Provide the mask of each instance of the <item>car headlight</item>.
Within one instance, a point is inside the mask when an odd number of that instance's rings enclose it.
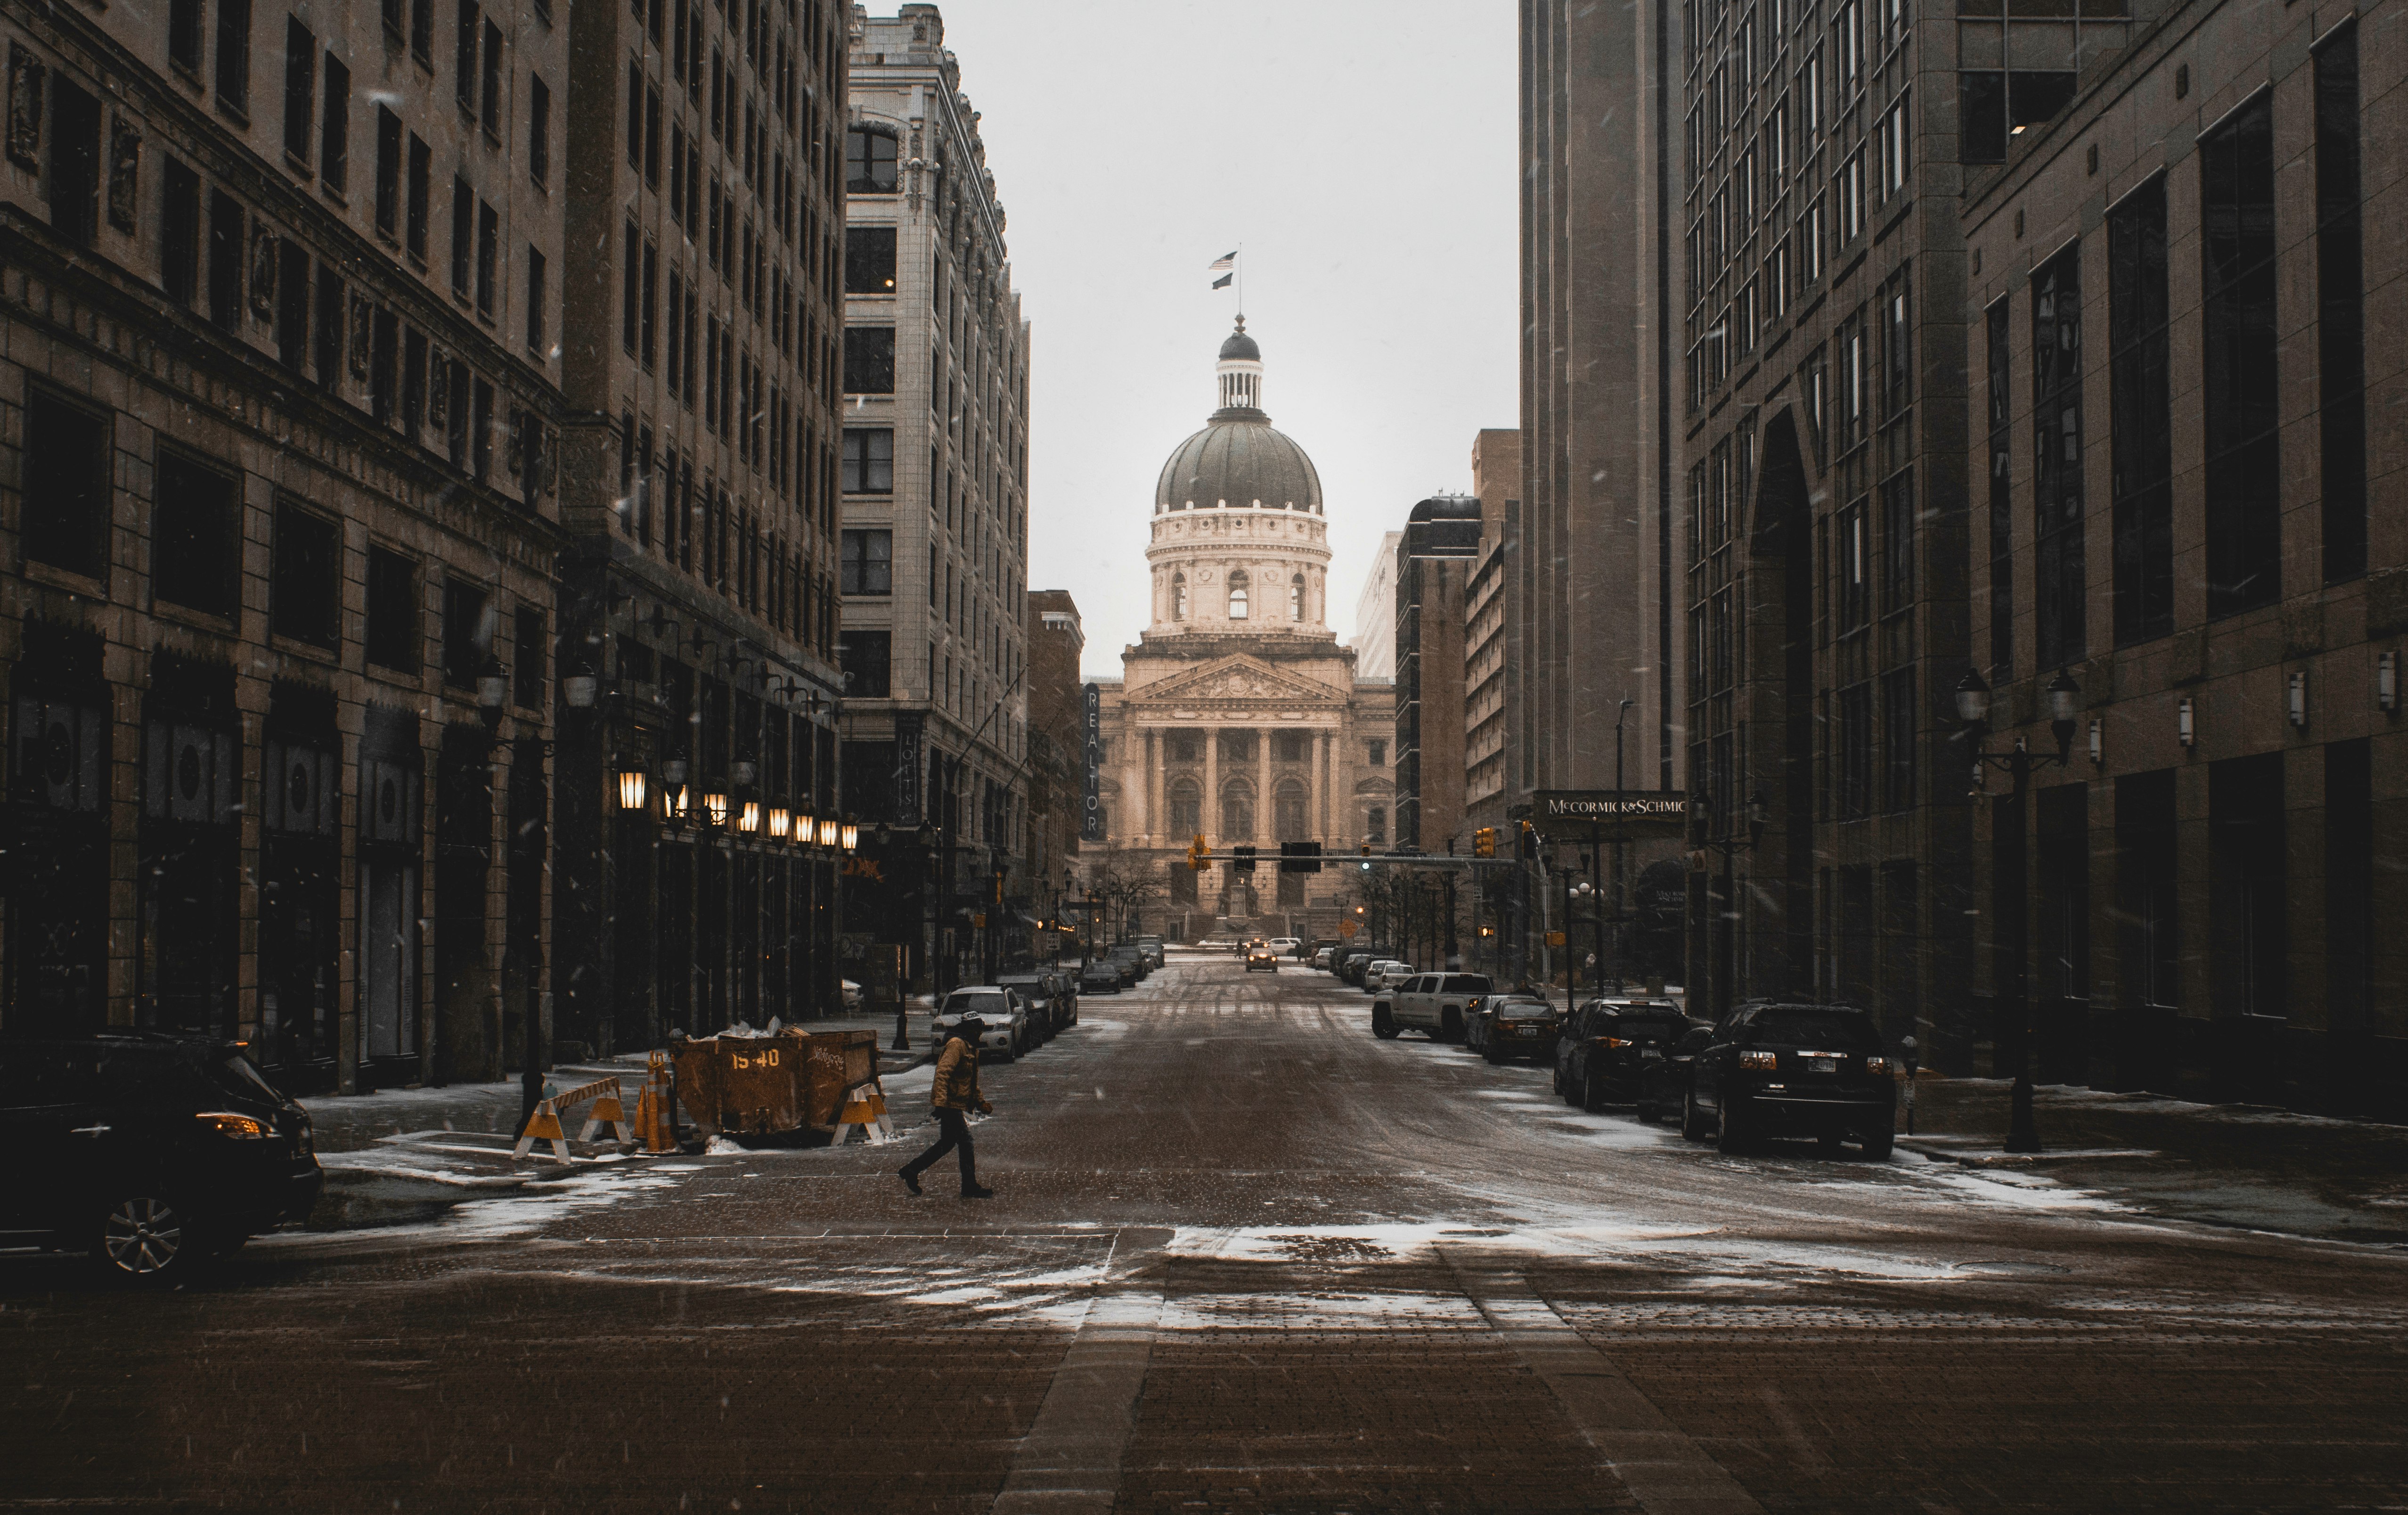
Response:
[[[1777,1070],[1778,1062],[1776,1054],[1770,1051],[1744,1050],[1739,1054],[1739,1063],[1742,1068],[1770,1071]]]
[[[199,1112],[194,1118],[214,1130],[217,1134],[238,1140],[255,1140],[264,1139],[273,1134],[271,1128],[265,1122],[255,1118],[234,1112]]]

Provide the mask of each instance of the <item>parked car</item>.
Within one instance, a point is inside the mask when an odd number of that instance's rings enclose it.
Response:
[[[1141,935],[1132,939],[1135,945],[1142,949],[1147,959],[1149,971],[1164,967],[1167,963],[1167,951],[1163,938],[1157,935]]]
[[[1668,1116],[1679,1117],[1684,1110],[1697,1056],[1710,1042],[1713,1028],[1710,1021],[1688,1019],[1686,1031],[1666,1050],[1663,1059],[1643,1063],[1635,1112],[1641,1120],[1651,1122]]]
[[[1078,995],[1078,974],[1076,969],[1057,967],[1047,974],[1054,986],[1054,1005],[1057,1029],[1076,1026],[1079,1018]]]
[[[1027,1004],[1016,991],[1000,984],[961,988],[949,992],[933,1021],[940,1033],[950,1032],[965,1015],[975,1011],[986,1027],[980,1040],[981,1052],[998,1051],[1006,1061],[1013,1060],[1029,1049],[1031,1035]]]
[[[1386,960],[1386,951],[1366,948],[1354,948],[1341,955],[1339,975],[1344,982],[1359,987],[1365,987],[1365,977],[1371,961]]]
[[[860,1008],[863,1001],[863,989],[861,984],[848,979],[839,979],[840,997],[843,1007],[849,1010]]]
[[[1301,939],[1290,936],[1269,938],[1268,945],[1275,954],[1283,957],[1296,955],[1302,945]]]
[[[1364,986],[1367,991],[1376,993],[1391,989],[1398,984],[1420,971],[1404,960],[1390,959],[1374,961],[1366,972]]]
[[[1523,1057],[1543,1064],[1554,1061],[1562,1019],[1558,1007],[1541,996],[1512,994],[1483,998],[1469,1018],[1466,1041],[1494,1065]]]
[[[1091,961],[1080,971],[1077,981],[1080,994],[1118,994],[1123,988],[1123,980],[1118,966],[1108,960],[1098,959]]]
[[[1870,1159],[1886,1159],[1893,1148],[1896,1093],[1884,1041],[1871,1017],[1862,1010],[1841,1005],[1760,1003],[1740,1006],[1721,1022],[1697,1058],[1683,1118],[1683,1134],[1700,1139],[1713,1128],[1724,1151],[1743,1151],[1767,1135],[1813,1135],[1830,1152],[1853,1136]]]
[[[178,1281],[261,1232],[308,1215],[323,1185],[308,1116],[254,1068],[239,1043],[145,1032],[115,1032],[80,1038],[0,1041],[0,1127],[8,1133],[12,1177],[0,1190],[0,1245],[89,1252],[111,1274],[148,1282]]]
[[[1555,1055],[1555,1091],[1568,1103],[1594,1113],[1609,1104],[1637,1104],[1641,1100],[1643,1077],[1650,1064],[1660,1062],[1691,1024],[1672,1001],[1635,998],[1605,998],[1587,1001],[1576,1010],[1565,1027]]]
[[[1151,965],[1142,950],[1133,944],[1125,943],[1114,945],[1108,954],[1109,960],[1120,966],[1125,983],[1133,984],[1142,981],[1151,972]]]
[[[1245,958],[1245,967],[1248,972],[1268,971],[1276,974],[1279,966],[1278,955],[1268,944],[1249,948]]]
[[[1331,969],[1334,948],[1327,946],[1324,946],[1315,950],[1311,960],[1311,966],[1326,971]]]
[[[1398,977],[1397,986],[1374,1002],[1371,1029],[1382,1038],[1393,1038],[1403,1029],[1418,1029],[1437,1040],[1460,1043],[1465,1037],[1469,1019],[1493,992],[1490,979],[1484,975],[1465,974],[1413,974],[1409,970]]]
[[[1027,1045],[1032,1049],[1051,1040],[1057,1028],[1053,1003],[1054,988],[1046,974],[1033,971],[999,974],[996,983],[1019,993],[1025,1003],[1028,1015]]]

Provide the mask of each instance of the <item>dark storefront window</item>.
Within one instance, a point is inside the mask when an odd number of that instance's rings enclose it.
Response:
[[[240,531],[238,482],[234,476],[180,452],[161,447],[155,463],[151,552],[152,586],[155,598],[214,616],[231,616],[236,609],[237,544]]]
[[[2208,612],[2213,617],[2272,602],[2280,593],[2280,491],[2277,429],[2279,392],[2275,319],[2274,169],[2270,94],[2260,94],[2200,142],[2204,277],[2203,362]]]
[[[2315,53],[2316,118],[2315,154],[2320,440],[2322,474],[2323,576],[2330,584],[2363,574],[2367,557],[2367,487],[2358,63],[2355,22],[2339,26]]]
[[[229,1037],[237,1034],[236,982],[237,854],[241,750],[232,671],[161,655],[154,663],[144,710],[141,849],[138,881],[136,1020],[143,1028]]]
[[[2054,257],[2032,277],[2034,512],[2037,556],[2033,587],[2038,667],[2060,667],[2086,656],[2085,614],[2084,483],[2081,375],[2082,364],[2080,250],[2078,242]]]
[[[2115,642],[2120,646],[2166,635],[2173,629],[2173,567],[2165,184],[2159,176],[2135,191],[2112,211],[2109,220],[2111,375],[2114,556],[2114,608]]]
[[[109,427],[107,416],[45,390],[28,386],[25,410],[21,498],[21,529],[27,557],[97,579],[106,573],[109,497]]]
[[[259,942],[260,1060],[291,1072],[337,1057],[337,964],[339,948],[339,893],[340,740],[331,694],[280,685],[273,690],[261,772],[262,832]],[[323,1088],[322,1078],[304,1078],[304,1083]]]
[[[2117,779],[2115,792],[2116,890],[2120,914],[2120,973],[2133,1005],[2172,1010],[2181,1005],[2179,921],[2176,873],[2177,840],[2174,772],[2164,770]]]
[[[24,655],[10,671],[13,759],[8,766],[11,820],[17,840],[11,866],[0,873],[10,931],[8,953],[0,957],[0,1031],[73,1032],[100,1026],[106,1015],[108,846],[106,815],[109,752],[108,689],[102,678],[100,638],[31,619],[24,628]]]
[[[2216,1009],[2220,1014],[2279,1017],[2287,1014],[2287,951],[2286,830],[2283,798],[2283,754],[2271,754],[2214,763],[2210,769],[2211,902],[2210,939],[2214,957],[2212,978],[2217,992]]]

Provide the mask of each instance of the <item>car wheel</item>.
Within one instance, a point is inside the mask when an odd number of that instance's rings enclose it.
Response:
[[[1581,1108],[1587,1113],[1598,1113],[1605,1103],[1605,1081],[1592,1069],[1583,1080]]]
[[[1895,1129],[1893,1125],[1864,1133],[1860,1138],[1865,1160],[1884,1162],[1889,1160],[1894,1150]]]
[[[1566,1082],[1563,1065],[1559,1060],[1553,1069],[1552,1081],[1554,1092],[1560,1097],[1566,1093]]]
[[[1399,1033],[1400,1029],[1394,1019],[1391,1008],[1384,1003],[1375,1004],[1372,1013],[1372,1029],[1376,1037],[1385,1040],[1394,1040]]]
[[[1466,1038],[1466,1030],[1460,1009],[1449,1007],[1442,1014],[1440,1039],[1452,1044],[1461,1044]]]
[[[1564,1065],[1559,1062],[1557,1076],[1557,1091],[1567,1105],[1578,1109],[1582,1097],[1582,1081]]]
[[[1698,1108],[1694,1089],[1684,1091],[1681,1111],[1681,1134],[1685,1140],[1701,1141],[1708,1134],[1701,1113]]]
[[[1727,1153],[1745,1152],[1754,1144],[1744,1100],[1727,1098],[1719,1115],[1717,1126],[1717,1145],[1720,1151]]]
[[[101,1220],[93,1249],[97,1260],[122,1278],[147,1284],[177,1282],[194,1271],[211,1250],[207,1239],[179,1207],[158,1196],[137,1194],[122,1197],[108,1209]]]

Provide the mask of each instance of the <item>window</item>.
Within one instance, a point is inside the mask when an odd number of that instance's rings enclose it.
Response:
[[[2004,163],[2012,138],[2055,117],[2070,103],[2078,76],[2072,71],[1970,70],[1958,74],[1963,161],[1970,163]]]
[[[538,361],[548,361],[549,355],[546,350],[546,261],[542,252],[530,243],[526,252],[526,312],[525,319],[526,345]]]
[[[239,330],[242,318],[244,213],[240,204],[223,192],[212,190],[210,202],[208,281],[210,319],[228,331]]]
[[[1916,749],[1916,727],[1915,670],[1910,666],[1892,671],[1882,675],[1883,722],[1883,809],[1892,812],[1907,809],[1915,803]]]
[[[2204,295],[2203,310],[2208,612],[2214,617],[2274,601],[2280,585],[2280,498],[2277,441],[2278,354],[2275,338],[2274,178],[2271,99],[2261,93],[2200,141]]]
[[[171,301],[189,307],[197,296],[201,186],[197,174],[181,163],[170,158],[164,163],[162,244],[162,285]]]
[[[1167,760],[1176,763],[1196,763],[1203,760],[1203,737],[1200,732],[1175,730],[1165,733],[1164,739]]]
[[[203,0],[169,0],[168,51],[171,64],[196,75],[203,66],[203,38],[204,22]]]
[[[2003,297],[1986,310],[1987,358],[1988,461],[1989,658],[1994,684],[2013,674],[2014,632],[2011,421],[2010,302]]]
[[[1839,690],[1840,719],[1839,724],[1840,758],[1837,769],[1836,818],[1842,820],[1860,818],[1871,813],[1873,687],[1870,682]]]
[[[891,326],[851,326],[844,332],[844,391],[849,394],[893,394],[895,390],[895,328]]]
[[[897,181],[897,144],[894,136],[870,128],[855,127],[848,131],[846,140],[847,192],[851,194],[890,194],[896,190]]]
[[[545,699],[548,634],[546,613],[538,606],[521,606],[515,613],[513,650],[513,702],[523,708],[540,711]]]
[[[455,25],[455,97],[463,111],[475,112],[478,76],[478,52],[480,34],[480,8],[475,0],[460,0]]]
[[[848,428],[842,433],[841,490],[848,494],[891,494],[894,488],[893,469],[894,435],[892,428]]]
[[[329,50],[324,57],[323,112],[321,134],[321,180],[329,193],[339,194],[347,189],[348,165],[348,119],[351,86],[348,67]]]
[[[365,656],[367,663],[396,671],[412,674],[419,669],[418,608],[414,564],[404,555],[371,544],[367,556]]]
[[[1913,470],[1909,468],[1882,483],[1880,492],[1883,547],[1882,579],[1884,613],[1900,613],[1912,605],[1914,591],[1915,496]]]
[[[1371,845],[1385,845],[1386,839],[1387,810],[1383,806],[1369,806],[1366,813],[1365,841]]]
[[[480,316],[489,321],[494,318],[498,279],[498,224],[496,212],[491,205],[480,202],[478,215],[478,254],[476,303]]]
[[[1866,501],[1860,498],[1834,512],[1832,521],[1833,592],[1838,631],[1842,636],[1860,630],[1869,623],[1870,605],[1870,573]]]
[[[2080,247],[2078,243],[2055,256],[2033,276],[2033,508],[2038,551],[2034,574],[2037,662],[2040,667],[2060,667],[2086,656],[2081,410],[2081,319]]]
[[[480,85],[480,117],[484,131],[497,142],[504,133],[501,113],[501,84],[503,63],[503,36],[498,26],[488,20],[483,26],[483,51]]]
[[[838,661],[843,679],[843,693],[850,698],[887,699],[891,691],[891,662],[892,632],[884,630],[847,629],[838,634]]]
[[[94,578],[107,575],[110,491],[109,426],[106,416],[29,384],[25,409],[20,504],[23,547],[27,557]]]
[[[2367,486],[2359,90],[2355,22],[2340,26],[2315,52],[2316,105],[2315,154],[2317,216],[2316,242],[2323,580],[2329,584],[2362,575],[2367,566]]]
[[[1221,830],[1225,838],[1233,843],[1250,842],[1254,836],[1255,809],[1254,789],[1243,779],[1235,779],[1223,784],[1220,806]]]
[[[315,91],[318,58],[316,37],[298,19],[288,19],[283,126],[283,146],[287,158],[306,171],[310,160],[312,129],[315,123]]]
[[[339,387],[344,290],[343,281],[335,269],[322,262],[316,266],[313,368],[319,384],[331,393]]]
[[[649,240],[644,243],[641,263],[640,362],[647,370],[652,369],[656,363],[657,294],[657,250],[655,244]]]
[[[239,489],[235,478],[179,452],[163,447],[158,452],[154,475],[150,567],[154,598],[215,616],[231,616],[236,608],[236,550],[239,535]]]
[[[1292,576],[1289,597],[1290,619],[1297,623],[1305,620],[1306,583],[1301,573]]]
[[[470,293],[471,252],[473,244],[475,197],[466,179],[455,175],[452,193],[451,269],[452,291],[457,297],[465,300]]]
[[[1251,582],[1243,570],[1231,570],[1228,576],[1227,605],[1227,618],[1234,621],[1247,620],[1250,614],[1249,590]]]
[[[1878,128],[1881,178],[1880,191],[1883,200],[1886,201],[1903,192],[1907,186],[1911,168],[1912,135],[1909,110],[1911,95],[1903,91],[1884,115]]]
[[[429,224],[431,217],[431,152],[427,143],[414,133],[408,138],[405,248],[413,262],[423,268],[428,252]]]
[[[892,531],[887,529],[846,529],[841,532],[840,579],[839,591],[844,596],[884,597],[892,594]]]
[[[215,45],[215,87],[220,107],[239,116],[248,114],[249,52],[249,32],[251,17],[251,0],[218,0]]]
[[[847,294],[891,295],[896,292],[896,230],[891,226],[848,226],[845,235],[844,289]]]
[[[643,239],[636,223],[631,220],[624,224],[624,255],[622,267],[623,292],[622,326],[622,350],[630,357],[636,354],[642,316],[641,276]]]
[[[1182,622],[1187,618],[1188,607],[1188,587],[1183,572],[1175,570],[1170,588],[1170,619],[1174,622]]]
[[[548,183],[550,150],[550,89],[540,75],[530,74],[529,105],[528,166],[532,181],[539,186]]]
[[[403,163],[403,128],[398,115],[380,105],[377,117],[378,156],[375,209],[377,232],[389,238],[396,235],[400,223]]]
[[[62,238],[77,246],[90,246],[96,235],[101,178],[101,110],[97,99],[54,73],[50,159],[51,224]]]
[[[2173,573],[2167,237],[2164,179],[2157,176],[2125,198],[2108,217],[2114,536],[2114,615],[2115,642],[2120,646],[2164,636],[2173,630]]]
[[[280,362],[298,373],[306,357],[309,321],[308,257],[306,250],[292,238],[281,238],[278,244],[277,257],[279,267],[276,295],[276,339]]]
[[[1371,740],[1367,744],[1367,766],[1375,768],[1385,767],[1388,744],[1385,740]]]
[[[494,628],[489,620],[490,597],[481,587],[455,579],[446,579],[443,589],[442,669],[445,684],[472,691],[492,647]]]
[[[1909,274],[1903,266],[1883,287],[1879,317],[1881,331],[1881,404],[1883,420],[1892,419],[1903,413],[1912,402],[1914,386],[1914,334],[1910,322]]]
[[[273,634],[331,650],[337,646],[340,605],[341,537],[338,526],[324,518],[280,500],[276,510],[272,551],[269,612]]]
[[[411,0],[410,49],[416,59],[431,69],[433,38],[435,28],[434,0]]]

